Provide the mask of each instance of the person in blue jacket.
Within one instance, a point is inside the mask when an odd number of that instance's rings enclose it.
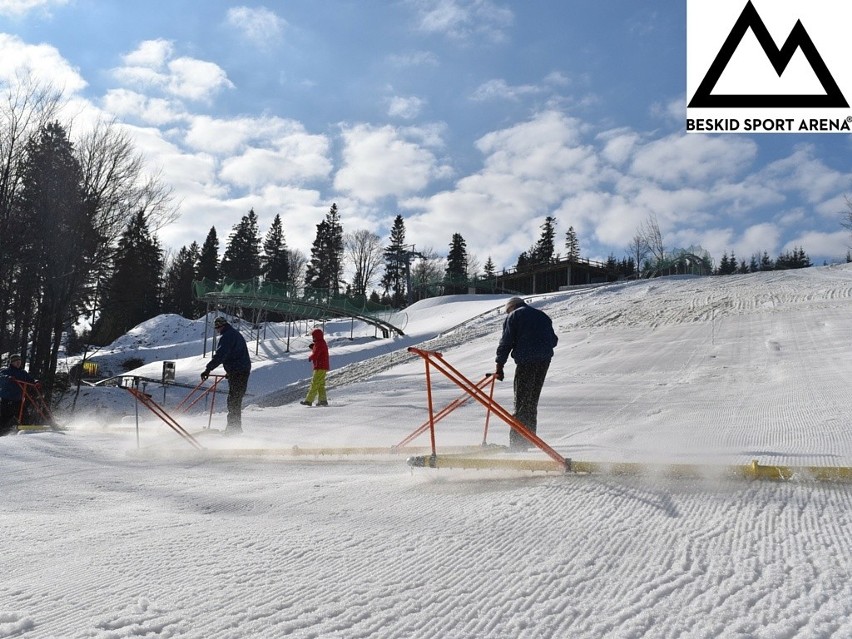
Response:
[[[516,367],[514,382],[514,416],[532,432],[536,433],[537,423],[537,411],[540,395],[558,338],[553,330],[551,318],[546,313],[527,305],[520,297],[513,297],[506,303],[505,310],[507,316],[503,324],[503,331],[496,353],[496,366],[495,375],[499,381],[504,379],[504,366],[510,354],[515,362]],[[510,449],[521,450],[528,448],[529,444],[527,440],[513,429],[510,429]]]
[[[238,330],[232,327],[224,317],[217,317],[214,321],[214,328],[220,337],[214,355],[201,374],[201,379],[206,380],[212,370],[221,364],[225,370],[229,386],[227,401],[228,414],[225,435],[237,435],[242,433],[241,419],[242,401],[246,392],[251,368],[251,361],[245,340]]]
[[[24,369],[21,356],[17,354],[12,354],[9,359],[8,367],[0,371],[0,436],[8,435],[15,428],[20,413],[23,396],[22,390],[15,380],[35,384],[37,381]]]

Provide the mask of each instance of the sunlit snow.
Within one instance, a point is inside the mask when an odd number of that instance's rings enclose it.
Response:
[[[852,484],[814,481],[800,474],[785,482],[733,479],[711,473],[699,479],[674,479],[649,472],[629,475],[409,468],[403,454],[291,454],[297,450],[392,447],[428,419],[424,363],[405,348],[433,349],[475,382],[492,369],[505,296],[460,296],[430,299],[410,307],[404,337],[376,340],[373,328],[344,320],[325,323],[331,356],[328,408],[299,406],[311,370],[307,361],[310,324],[302,323],[287,345],[286,324],[270,326],[261,342],[244,322],[254,363],[244,415],[244,437],[225,438],[212,432],[224,427],[224,397],[218,395],[212,421],[203,407],[175,417],[209,450],[197,452],[143,407],[137,423],[133,398],[123,389],[83,388],[73,415],[59,414],[68,431],[1,438],[0,637],[125,638],[427,637],[446,638],[641,637],[852,637]],[[725,467],[729,465],[852,466],[852,432],[848,420],[852,369],[852,267],[846,265],[728,277],[659,279],[529,297],[530,303],[550,314],[560,339],[542,396],[538,434],[564,456],[576,460]],[[163,360],[176,361],[177,381],[194,386],[203,367],[204,322],[165,315],[145,323],[95,357],[118,374],[121,362],[133,356],[148,362],[131,374],[159,379]],[[470,402],[436,426],[437,451],[482,443],[486,411]],[[172,411],[189,389],[148,384],[146,391]],[[458,398],[459,390],[436,374],[431,375],[436,408]],[[494,398],[511,409],[511,362]],[[506,445],[508,427],[492,417],[487,442]],[[543,453],[498,453],[501,458],[544,458]],[[428,433],[411,444],[429,446]]]

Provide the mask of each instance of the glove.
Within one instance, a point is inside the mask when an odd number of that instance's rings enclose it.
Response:
[[[209,372],[206,370],[200,374],[201,381],[202,380],[203,381],[207,380],[209,376]]]
[[[505,377],[504,372],[503,365],[501,364],[497,364],[496,367],[494,375],[498,381],[503,381]]]

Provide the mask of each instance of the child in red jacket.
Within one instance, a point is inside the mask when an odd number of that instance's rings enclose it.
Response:
[[[327,343],[325,341],[323,331],[318,328],[312,331],[313,344],[311,345],[312,353],[309,358],[313,365],[313,372],[311,384],[306,399],[300,403],[307,406],[311,406],[315,398],[318,398],[317,406],[328,406],[325,383],[327,374],[330,367],[329,362],[329,356]]]

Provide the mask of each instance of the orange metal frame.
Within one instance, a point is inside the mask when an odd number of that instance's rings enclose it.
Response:
[[[431,383],[431,368],[436,369],[458,386],[468,395],[483,405],[491,416],[492,412],[525,439],[548,455],[552,459],[564,465],[566,469],[570,469],[570,461],[566,459],[518,420],[508,411],[493,399],[493,375],[489,376],[477,383],[472,382],[444,359],[442,353],[409,347],[408,351],[421,357],[425,361],[427,394],[429,421],[414,432],[418,434],[429,428],[431,437],[432,455],[436,456],[435,423],[463,402],[454,401],[450,410],[444,409],[436,415],[434,411]],[[483,391],[490,376],[492,382],[490,395]]]
[[[135,387],[131,386],[122,386],[129,392],[143,405],[147,408],[194,447],[200,450],[204,448],[197,440],[147,394]]]
[[[470,400],[472,396],[465,392],[442,409],[433,415],[430,410],[430,418],[400,442],[392,448],[397,449],[404,447],[425,431],[429,430],[433,425]],[[490,385],[490,390],[489,397],[493,398],[494,383],[496,378],[489,373],[474,385],[479,389],[483,389]],[[491,410],[487,409],[482,445],[486,445],[487,441],[488,426]],[[431,394],[431,390],[427,387],[427,393]]]
[[[56,425],[48,406],[41,392],[38,384],[15,379],[12,380],[20,387],[22,394],[22,400],[20,406],[18,417],[18,424],[22,426],[26,404],[29,403],[43,419],[47,425],[56,426]]]
[[[179,412],[186,413],[197,403],[209,394],[211,395],[211,402],[207,429],[211,427],[216,395],[218,386],[222,380],[226,379],[226,375],[210,375],[214,380],[211,386],[207,387],[196,397],[192,399],[204,384],[206,380],[201,380],[197,386],[179,403],[175,410]]]

